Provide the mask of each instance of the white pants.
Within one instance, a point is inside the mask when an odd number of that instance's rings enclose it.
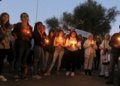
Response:
[[[104,59],[107,58],[105,57],[109,55],[107,54],[105,55],[101,55],[100,60],[100,75],[105,75],[103,76],[108,77],[109,73],[109,64],[105,65],[104,63],[103,65]],[[109,56],[109,58],[110,58],[110,57]]]
[[[93,61],[93,57],[85,57],[84,67],[85,71],[86,69],[91,70],[92,68]]]
[[[60,70],[61,62],[64,52],[63,48],[62,50],[58,50],[56,49],[53,56],[52,65],[51,63],[49,70],[48,68],[48,72],[51,72],[52,69],[55,64],[56,60],[58,59],[57,71],[59,71]]]

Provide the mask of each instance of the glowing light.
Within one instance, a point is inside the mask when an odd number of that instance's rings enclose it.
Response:
[[[30,34],[30,30],[26,29],[23,29],[22,32],[26,34]]]
[[[77,43],[78,42],[74,40],[70,40],[72,41],[70,42],[73,48],[75,48],[75,46]]]
[[[45,38],[45,44],[47,44],[47,46],[50,42],[51,41],[47,38]]]
[[[117,40],[120,41],[120,37],[118,37]]]

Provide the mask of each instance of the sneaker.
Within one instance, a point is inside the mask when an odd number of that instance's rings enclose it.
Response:
[[[75,75],[75,73],[73,71],[71,74],[71,77],[74,77]]]
[[[7,80],[4,76],[0,75],[0,79],[1,81],[6,82]]]
[[[48,76],[48,73],[44,73],[44,76]]]
[[[43,74],[45,75],[43,76],[50,76],[52,74],[48,72]]]
[[[48,72],[47,75],[50,76],[51,74],[52,73]]]
[[[68,72],[70,71],[66,72],[66,76],[69,76],[70,72]]]
[[[38,75],[34,75],[33,78],[37,79],[41,79],[42,77]]]

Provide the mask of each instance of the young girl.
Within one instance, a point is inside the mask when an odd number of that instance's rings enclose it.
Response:
[[[65,39],[63,30],[60,30],[54,40],[55,51],[54,52],[52,63],[49,68],[46,74],[45,72],[45,75],[50,75],[51,71],[54,66],[57,59],[58,59],[57,72],[58,74],[61,66],[61,61],[64,53],[64,49]]]
[[[16,24],[15,25],[13,32],[13,35],[15,39],[15,49],[16,53],[15,62],[15,70],[17,74],[15,77],[17,81],[18,79],[18,78],[22,77],[23,78],[27,78],[28,72],[28,70],[27,59],[30,52],[31,45],[32,33],[32,28],[30,24],[29,23],[29,15],[26,13],[22,13],[20,16],[21,22],[20,22]]]
[[[75,31],[71,31],[68,38],[66,40],[65,47],[66,45],[67,53],[66,65],[66,69],[67,73],[66,71],[66,76],[71,75],[72,77],[75,76],[75,72],[76,64],[77,55],[78,51],[77,53],[78,49],[82,48],[81,47],[81,44],[79,40],[78,41],[77,33]]]

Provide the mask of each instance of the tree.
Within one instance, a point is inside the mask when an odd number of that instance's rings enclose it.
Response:
[[[96,1],[90,0],[88,0],[88,1],[82,4],[81,4],[74,9],[74,21],[76,28],[81,29],[86,31],[91,32],[94,34],[103,34],[109,32],[111,28],[111,27],[110,23],[115,21],[115,17],[120,13],[116,10],[116,7],[113,7],[109,9],[104,8],[100,3],[99,5]]]
[[[119,10],[118,12],[116,8],[117,7],[112,7],[108,9],[107,9],[100,4],[98,3],[94,0],[95,1],[91,0],[89,0],[85,2],[81,4],[80,4],[74,8],[73,13],[65,12],[63,14],[62,21],[66,22],[64,23],[66,24],[63,24],[66,29],[67,27],[65,26],[69,25],[78,29],[93,33],[94,35],[98,34],[100,35],[104,35],[105,33],[109,33],[111,29],[111,23],[113,23],[114,22],[117,15],[120,14]],[[55,19],[57,18],[52,17],[54,18],[52,18],[47,20],[48,21],[48,25],[53,27],[55,26],[59,23],[57,21],[59,21]],[[56,25],[56,21],[58,23]]]
[[[55,17],[53,17],[48,19],[47,18],[46,23],[50,29],[54,29],[55,30],[59,25],[58,19]]]
[[[71,13],[65,12],[63,14],[63,21],[67,23],[66,24],[72,25],[73,23],[73,15]]]

